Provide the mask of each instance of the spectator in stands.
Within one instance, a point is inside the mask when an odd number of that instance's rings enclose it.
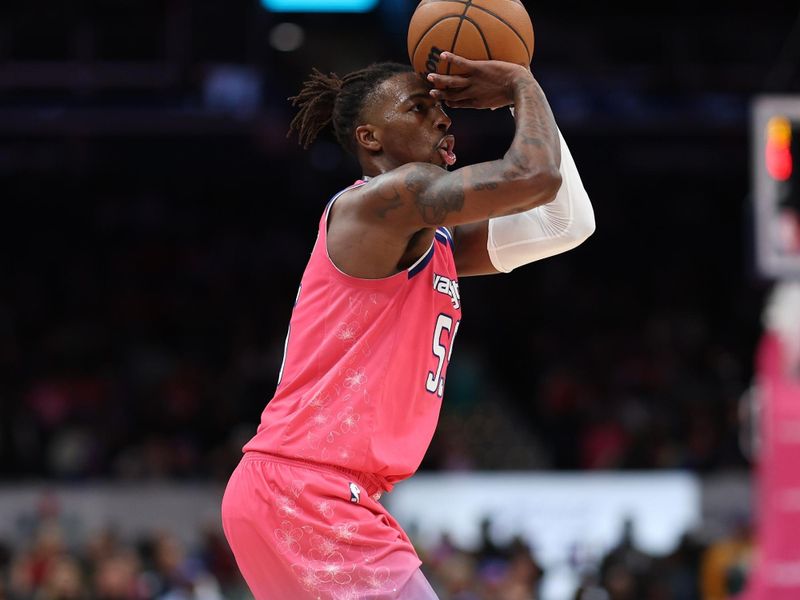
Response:
[[[645,584],[653,566],[653,559],[637,548],[633,540],[634,530],[633,519],[629,518],[624,521],[622,535],[619,543],[602,559],[600,570],[602,583],[609,592],[612,600],[638,600],[644,597]]]

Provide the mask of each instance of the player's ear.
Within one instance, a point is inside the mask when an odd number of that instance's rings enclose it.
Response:
[[[382,144],[380,140],[380,134],[376,127],[372,125],[360,125],[355,129],[355,134],[358,145],[371,152],[379,152],[382,148]]]

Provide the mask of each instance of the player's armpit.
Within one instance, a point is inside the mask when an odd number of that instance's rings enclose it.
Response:
[[[491,275],[500,273],[492,263],[487,247],[488,231],[488,221],[468,224],[458,226],[453,229],[454,247],[454,257],[459,277],[486,275]]]

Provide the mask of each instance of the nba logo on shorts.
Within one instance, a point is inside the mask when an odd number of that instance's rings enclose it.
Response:
[[[350,495],[351,493],[350,501],[353,503],[359,503],[361,491],[357,484],[350,482],[349,485]]]

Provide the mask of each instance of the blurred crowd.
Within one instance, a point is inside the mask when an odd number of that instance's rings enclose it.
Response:
[[[580,583],[571,600],[726,600],[744,590],[753,554],[752,532],[744,520],[732,525],[728,535],[705,541],[699,531],[685,534],[677,548],[666,556],[652,556],[639,549],[633,541],[633,524],[627,521],[618,544],[596,560],[584,560],[577,551],[567,567],[578,576]],[[518,536],[505,544],[494,543],[490,534],[491,523],[487,520],[482,523],[482,536],[478,549],[471,551],[460,549],[445,535],[436,546],[423,553],[424,568],[442,600],[535,600],[539,598],[545,570],[537,560],[535,549]]]
[[[253,600],[218,527],[210,526],[203,531],[199,541],[189,545],[167,531],[152,532],[133,540],[124,540],[110,528],[89,532],[55,512],[44,511],[29,519],[19,518],[20,541],[11,545],[0,540],[0,600]],[[698,535],[686,534],[677,548],[666,556],[654,557],[635,547],[632,524],[627,523],[619,543],[598,559],[574,556],[568,567],[581,581],[571,600],[725,600],[744,589],[753,552],[750,528],[746,522],[739,522],[724,537],[703,542]],[[518,536],[504,544],[492,540],[490,521],[483,521],[480,541],[476,549],[461,549],[445,534],[433,547],[418,548],[426,574],[441,600],[538,600],[545,570],[537,559],[535,549]]]
[[[72,529],[53,517],[34,522],[26,540],[13,545],[0,544],[0,600],[244,600],[251,599],[221,532],[213,526],[202,532],[202,541],[192,547],[167,531],[147,533],[135,540],[123,540],[111,529],[88,532]]]

